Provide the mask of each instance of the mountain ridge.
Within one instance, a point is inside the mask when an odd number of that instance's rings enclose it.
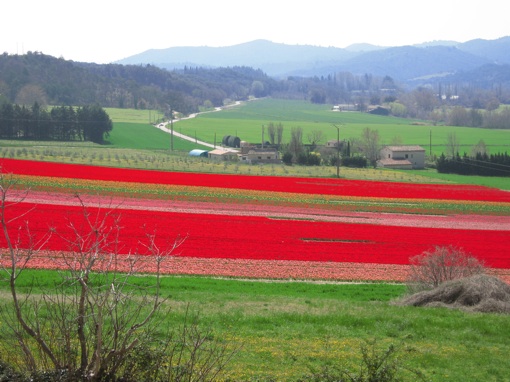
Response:
[[[510,64],[510,35],[493,40],[474,39],[463,43],[442,40],[404,46],[385,47],[369,44],[353,44],[345,48],[325,47],[310,45],[290,45],[262,39],[225,47],[174,47],[162,49],[151,49],[114,62],[125,65],[138,65],[149,64],[171,70],[187,67],[220,67],[247,66],[262,70],[271,77],[300,76],[323,76],[343,71],[359,74],[364,73],[383,76],[387,75],[404,82],[413,81],[417,78],[469,71],[481,66],[493,63],[500,64]]]

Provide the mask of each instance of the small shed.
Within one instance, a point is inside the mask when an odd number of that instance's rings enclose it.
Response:
[[[195,149],[194,149],[189,152],[189,156],[198,157],[208,157],[208,152],[207,150]]]

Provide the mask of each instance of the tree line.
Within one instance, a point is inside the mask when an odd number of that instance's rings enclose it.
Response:
[[[439,83],[410,89],[389,76],[380,77],[369,74],[354,74],[346,72],[333,72],[327,76],[271,78],[260,70],[248,67],[204,68],[200,67],[168,70],[151,65],[134,65],[78,63],[34,52],[23,55],[0,55],[0,100],[29,106],[36,102],[41,105],[83,105],[97,103],[105,107],[153,109],[166,113],[171,109],[186,115],[197,112],[203,107],[218,107],[233,101],[246,100],[252,97],[268,97],[307,100],[313,103],[338,105],[362,112],[371,111],[375,105],[382,106],[389,115],[398,117],[428,119],[440,124],[496,128],[510,128],[507,111],[498,111],[499,105],[510,103],[510,86],[505,80],[497,86],[487,88],[463,83]]]
[[[447,157],[443,154],[439,157],[436,163],[438,173],[452,173],[464,175],[496,176],[501,177],[510,177],[510,156],[507,152],[488,155],[487,153],[477,153],[475,157],[471,157],[466,154],[462,156],[458,152],[453,157]]]
[[[35,102],[31,107],[5,102],[0,105],[0,139],[40,140],[75,141],[91,141],[97,143],[103,143],[105,138],[113,128],[113,124],[107,113],[98,105],[88,105],[80,107],[64,106],[54,107],[49,111]]]

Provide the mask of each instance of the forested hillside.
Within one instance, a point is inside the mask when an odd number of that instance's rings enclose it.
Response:
[[[29,53],[25,55],[10,55],[4,54],[0,56],[0,97],[9,102],[31,106],[35,101],[42,105],[48,104],[59,105],[74,105],[99,104],[104,107],[110,107],[154,109],[171,108],[186,114],[197,111],[200,105],[221,106],[226,99],[238,100],[245,99],[250,95],[259,97],[268,95],[276,89],[277,83],[259,70],[243,67],[211,69],[193,68],[178,71],[169,71],[152,66],[108,64],[104,65],[72,62],[38,53]]]
[[[508,128],[508,123],[501,124],[499,120],[505,119],[507,111],[495,112],[501,104],[510,104],[510,94],[509,65],[486,65],[449,76],[430,79],[426,85],[417,82],[415,87],[402,83],[390,75],[376,75],[372,73],[356,74],[331,66],[331,74],[323,76],[290,76],[278,79],[269,76],[261,70],[243,66],[213,68],[199,67],[185,67],[181,69],[170,70],[151,65],[92,64],[69,61],[35,52],[29,52],[23,55],[0,55],[0,104],[9,103],[31,107],[36,103],[42,107],[46,105],[75,106],[98,105],[102,107],[114,107],[157,110],[169,117],[172,110],[185,115],[254,97],[265,97],[306,100],[313,103],[340,105],[345,109],[370,112],[374,110],[398,117],[420,118],[453,125],[495,128]],[[446,47],[429,51],[449,51]],[[407,62],[400,70],[413,65]]]

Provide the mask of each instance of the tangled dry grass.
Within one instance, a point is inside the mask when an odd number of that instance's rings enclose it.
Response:
[[[479,274],[469,277],[448,281],[439,285],[435,289],[420,292],[404,297],[396,302],[398,305],[453,308],[472,312],[497,313],[510,314],[510,286],[496,277],[484,274]]]

